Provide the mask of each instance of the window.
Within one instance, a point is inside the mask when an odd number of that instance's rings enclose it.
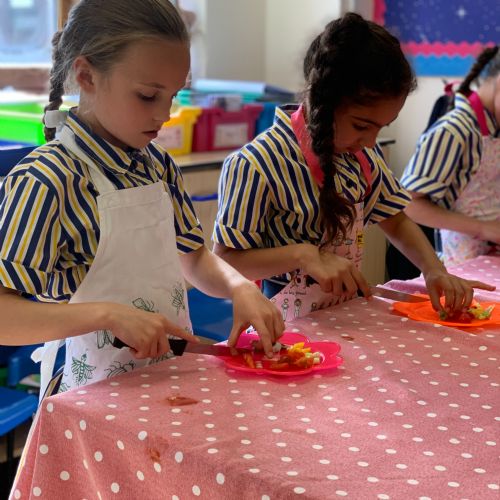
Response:
[[[51,40],[54,33],[57,29],[57,0],[0,0],[0,63],[9,65],[51,63]]]

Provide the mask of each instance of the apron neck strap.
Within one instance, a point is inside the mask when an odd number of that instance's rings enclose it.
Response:
[[[115,187],[111,182],[101,171],[94,162],[76,143],[74,132],[68,127],[68,126],[64,126],[57,137],[65,147],[81,161],[87,165],[91,178],[99,194],[102,195],[107,193],[116,191]]]
[[[485,113],[483,105],[477,93],[473,91],[468,97],[468,99],[475,113],[480,126],[481,134],[484,136],[489,136],[489,131],[487,126]]]
[[[306,128],[304,116],[304,110],[301,104],[296,111],[291,116],[291,120],[292,128],[304,157],[314,179],[321,188],[324,182],[324,174],[321,168],[318,156],[312,150],[310,143],[310,136]],[[371,166],[363,152],[361,151],[354,153],[354,155],[360,164],[362,172],[367,182],[367,187],[365,197],[370,193],[372,181]]]

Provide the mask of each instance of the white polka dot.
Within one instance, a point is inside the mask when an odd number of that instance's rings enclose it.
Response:
[[[207,453],[211,454],[215,454],[218,453],[218,449],[214,448],[209,448],[207,451]]]
[[[460,484],[456,482],[450,481],[452,482],[448,482],[448,486],[455,488],[460,486]]]
[[[391,498],[386,494],[381,493],[383,494],[378,494],[377,497],[378,499],[383,500],[388,500]]]
[[[256,468],[253,468],[249,469],[249,472],[253,474],[258,474],[260,471],[260,469]]]
[[[490,483],[489,485],[488,483],[488,488],[492,490],[498,490],[500,489],[500,485],[495,483]]]
[[[250,454],[244,454],[243,457],[244,458],[248,460],[253,459],[254,457],[254,455]]]
[[[157,462],[156,463],[155,461],[153,466],[156,472],[160,473],[162,469],[161,466],[161,464]]]
[[[106,415],[105,418],[108,421],[114,420],[116,418],[115,415],[109,414],[110,415]]]
[[[103,459],[103,455],[100,451],[96,451],[94,454],[94,457],[97,462],[101,462]]]
[[[286,443],[282,442],[278,442],[277,444],[276,442],[276,446],[281,447],[286,447],[287,445]]]
[[[396,464],[396,468],[403,470],[407,469],[408,466],[405,464]]]
[[[118,483],[112,483],[111,486],[111,491],[114,493],[118,493],[120,489],[120,487]]]
[[[143,481],[145,478],[144,473],[141,471],[137,471],[136,474],[137,478],[141,481]]]
[[[216,478],[216,482],[220,485],[224,484],[225,480],[225,477],[223,473],[217,473]]]
[[[69,472],[67,471],[61,471],[60,475],[60,479],[64,481],[65,481],[69,480],[70,476]]]
[[[200,496],[201,492],[201,490],[199,486],[195,485],[192,487],[192,491],[195,496]]]
[[[396,454],[397,452],[396,450],[392,449],[387,449],[384,451],[388,454]]]
[[[359,461],[357,462],[358,466],[363,467],[368,467],[369,465],[369,463],[364,461]]]
[[[41,488],[37,487],[34,487],[32,491],[33,491],[33,495],[36,497],[37,497],[41,496],[42,492]]]
[[[47,412],[52,413],[54,409],[54,406],[52,402],[48,402],[46,408]]]
[[[305,488],[298,486],[296,487],[295,487],[293,491],[297,494],[301,494],[305,492],[306,491]]]
[[[368,478],[367,476],[367,481],[371,483],[375,483],[380,481],[379,480],[377,477],[369,476]]]
[[[330,464],[330,460],[325,459],[321,459],[320,458],[319,463],[323,465],[328,465]]]
[[[468,459],[473,457],[473,455],[469,453],[463,453],[460,455],[464,458],[467,458]]]
[[[41,444],[39,448],[40,453],[44,455],[48,453],[49,449],[47,445],[45,444]]]
[[[408,484],[413,485],[418,485],[419,483],[419,481],[414,479],[408,479],[407,482]]]
[[[88,470],[89,468],[88,464],[86,460],[87,459],[83,459],[83,462],[84,468]]]
[[[183,453],[180,451],[179,451],[175,453],[174,458],[177,463],[181,463],[183,459]]]
[[[435,470],[440,471],[445,471],[447,470],[446,467],[445,467],[441,465],[438,465],[434,467]]]
[[[479,474],[484,474],[486,471],[484,469],[480,468],[475,468],[474,471]]]
[[[20,499],[21,497],[21,493],[20,491],[16,489],[14,493],[14,498],[16,499]]]
[[[147,432],[145,431],[140,431],[138,434],[138,439],[142,441],[146,439],[147,435]]]
[[[337,490],[335,493],[339,496],[347,496],[347,492],[343,490]]]
[[[87,427],[86,421],[85,420],[81,420],[79,423],[79,426],[82,431],[85,431]]]
[[[116,443],[118,448],[121,450],[124,450],[125,448],[124,443],[120,440],[119,439]]]

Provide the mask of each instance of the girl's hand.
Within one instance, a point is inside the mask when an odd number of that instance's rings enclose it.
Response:
[[[167,319],[164,315],[157,313],[145,311],[126,305],[114,303],[106,303],[107,310],[106,310],[108,326],[104,328],[111,330],[114,336],[118,338],[128,345],[133,353],[135,358],[139,359],[148,358],[155,358],[167,353],[170,349],[168,342],[167,335],[173,335],[187,340],[191,342],[199,342],[199,339],[174,323]]]
[[[256,285],[249,281],[239,285],[233,289],[232,301],[233,303],[233,326],[228,341],[228,346],[235,346],[238,338],[242,331],[252,325],[258,333],[262,342],[262,346],[267,356],[272,357],[273,353],[272,349],[273,345],[282,336],[285,326],[282,318],[277,308],[263,295]]]
[[[428,272],[424,277],[432,305],[436,311],[440,311],[444,310],[449,313],[459,312],[471,306],[473,298],[474,288],[490,291],[495,290],[495,287],[479,281],[467,280],[448,273],[446,270],[439,269]],[[440,296],[445,296],[444,307],[440,301]]]
[[[353,261],[336,255],[330,252],[323,252],[317,247],[312,245],[308,245],[301,267],[305,273],[313,278],[320,286],[322,290],[335,296],[353,296],[359,289],[365,297],[372,295],[368,284],[361,272],[357,269]]]

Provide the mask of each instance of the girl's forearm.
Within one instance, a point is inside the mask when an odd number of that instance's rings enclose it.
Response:
[[[405,213],[414,221],[419,224],[438,229],[447,229],[452,231],[456,231],[467,234],[471,236],[479,236],[480,232],[480,225],[477,220],[473,218],[454,211],[445,209],[435,204],[426,197],[414,197],[411,202],[405,210]]]
[[[317,254],[317,247],[311,244],[305,243],[289,245],[283,247],[239,250],[232,249],[216,243],[214,246],[214,252],[249,279],[254,280],[263,279],[282,274],[301,268],[304,268],[307,261]]]
[[[105,328],[111,321],[108,304],[104,303],[68,304],[50,304],[33,302],[22,297],[17,293],[0,286],[0,344],[9,345],[26,345],[70,337]]]

